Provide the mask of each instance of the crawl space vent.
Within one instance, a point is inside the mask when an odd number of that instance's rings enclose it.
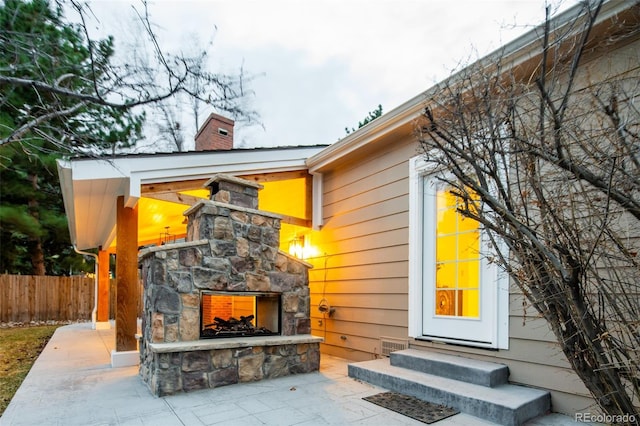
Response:
[[[388,337],[380,337],[381,355],[385,356],[389,356],[391,352],[407,349],[408,347],[408,341],[400,339]]]

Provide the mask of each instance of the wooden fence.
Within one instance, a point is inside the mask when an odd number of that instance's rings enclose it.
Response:
[[[91,320],[91,316],[94,305],[94,279],[78,276],[66,277],[46,276],[10,275],[0,275],[0,322],[22,322],[56,320],[61,321]],[[115,317],[115,280],[110,280],[110,319]],[[142,303],[140,297],[138,303],[138,313],[142,314]]]

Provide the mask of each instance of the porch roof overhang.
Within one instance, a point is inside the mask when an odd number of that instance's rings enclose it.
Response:
[[[321,151],[327,146],[303,146],[299,147],[237,149],[225,151],[205,151],[178,153],[146,154],[125,155],[107,158],[79,158],[58,160],[58,169],[71,240],[77,249],[83,250],[101,247],[105,249],[111,245],[116,235],[116,201],[119,196],[123,196],[126,208],[135,206],[141,196],[141,185],[206,179],[217,173],[225,173],[235,175],[250,175],[307,170],[305,160]]]

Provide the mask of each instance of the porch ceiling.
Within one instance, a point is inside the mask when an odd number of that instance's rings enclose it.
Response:
[[[143,245],[151,239],[156,241],[168,225],[168,232],[175,235],[174,230],[184,229],[182,212],[190,206],[188,200],[184,204],[143,197],[141,185],[176,182],[196,181],[208,178],[217,173],[225,173],[237,175],[254,175],[306,170],[305,160],[322,150],[325,146],[242,149],[235,150],[122,156],[111,159],[98,159],[84,158],[58,161],[58,169],[72,243],[80,250],[102,247],[106,249],[114,244],[116,225],[116,201],[119,196],[124,196],[127,208],[138,204],[139,224],[139,244]],[[203,194],[187,195],[185,200]]]

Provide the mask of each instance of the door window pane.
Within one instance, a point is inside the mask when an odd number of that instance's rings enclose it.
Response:
[[[460,300],[461,312],[460,316],[468,317],[472,317],[476,318],[479,317],[479,290],[458,290],[458,296]]]
[[[436,266],[436,288],[450,288],[452,289],[456,287],[457,277],[456,278],[457,271],[456,264],[451,262],[447,263],[438,263]]]
[[[480,247],[480,241],[479,222],[465,217],[457,211],[462,205],[462,201],[451,191],[452,187],[441,186],[437,191],[436,200],[436,264],[435,307],[436,315],[467,317],[474,318],[479,317]]]

